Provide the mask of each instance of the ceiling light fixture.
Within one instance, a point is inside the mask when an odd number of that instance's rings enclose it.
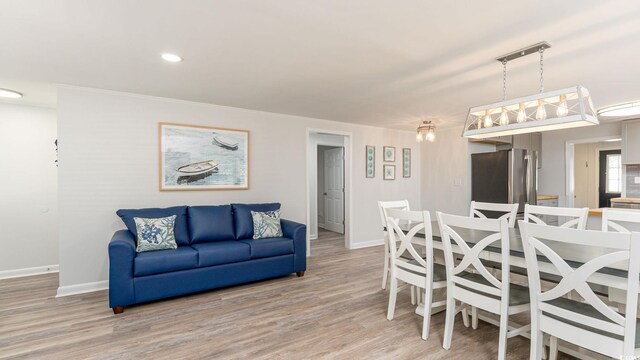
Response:
[[[497,58],[503,64],[503,97],[501,102],[474,107],[469,110],[463,133],[463,137],[478,139],[577,127],[599,124],[588,89],[581,86],[576,86],[559,90],[544,92],[544,50],[551,47],[547,42],[542,42]],[[514,99],[506,100],[506,76],[507,62],[527,55],[539,53],[540,59],[540,89],[538,94]],[[640,102],[636,103],[638,114],[640,114]]]
[[[419,125],[418,130],[417,128],[416,141],[421,142],[426,139],[426,140],[430,142],[434,142],[435,140],[435,132],[436,126],[430,121],[423,121],[423,123]]]
[[[610,117],[624,117],[631,116],[640,115],[640,101],[636,101],[638,102],[633,102],[606,107],[599,109],[597,113],[599,116]]]
[[[163,53],[161,56],[163,60],[170,62],[175,62],[173,63],[182,62],[183,60],[183,58],[177,55],[170,53]]]
[[[19,92],[13,90],[0,88],[0,97],[5,98],[18,99],[23,97],[23,94]]]

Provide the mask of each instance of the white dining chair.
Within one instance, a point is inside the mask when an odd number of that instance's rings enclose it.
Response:
[[[602,218],[602,231],[606,232],[610,231],[627,233],[632,232],[622,225],[632,224],[633,223],[640,224],[640,211],[630,210],[603,209]]]
[[[519,227],[521,231],[527,266],[529,287],[531,295],[531,359],[541,359],[543,348],[543,338],[545,334],[551,336],[551,349],[550,360],[557,357],[558,338],[603,355],[618,359],[633,359],[640,355],[640,350],[636,346],[637,307],[640,270],[640,233],[621,233],[571,229],[519,222]],[[615,264],[624,264],[628,270],[619,272],[620,280],[626,290],[626,304],[624,313],[620,313],[611,308],[597,296],[588,284],[590,278],[602,270]],[[552,264],[562,279],[551,289],[543,291],[541,283],[541,273],[548,273],[550,269],[540,270],[541,257]],[[567,260],[557,252],[565,254],[593,254],[584,258]],[[579,292],[584,301],[570,300],[563,296],[573,291]]]
[[[574,228],[584,230],[586,227],[589,209],[587,208],[575,208],[555,207],[539,206],[526,204],[525,206],[524,221],[526,222],[544,225],[549,225],[540,216],[554,216],[559,218],[568,218],[571,219],[562,224],[559,224],[559,227],[568,228]]]
[[[500,319],[498,355],[499,360],[505,359],[507,339],[528,332],[529,325],[517,328],[510,328],[508,320],[510,315],[529,311],[529,295],[526,287],[510,283],[510,268],[509,264],[510,253],[508,224],[506,219],[486,219],[452,215],[438,212],[437,216],[444,248],[447,282],[447,303],[443,347],[449,350],[452,340],[454,320],[457,313],[463,309],[465,304],[498,315]],[[489,246],[500,248],[501,268],[501,274],[500,279],[496,278],[482,262],[479,255]],[[454,262],[454,256],[463,255],[459,263]],[[462,306],[456,307],[456,301],[461,301]]]
[[[447,284],[446,280],[445,267],[439,264],[434,264],[433,253],[433,243],[430,213],[426,211],[412,211],[392,209],[386,210],[387,218],[387,226],[390,242],[390,269],[391,281],[387,316],[388,320],[392,320],[394,316],[399,280],[423,290],[424,300],[422,339],[426,340],[429,335],[429,326],[433,306],[444,306],[445,300],[434,303],[432,297],[434,289],[444,288]],[[414,241],[421,230],[427,255],[423,257],[414,247]],[[400,222],[410,223],[411,225],[402,230]]]
[[[382,282],[382,289],[385,289],[388,282],[389,274],[390,257],[389,252],[388,230],[386,230],[387,224],[387,217],[386,210],[391,209],[410,210],[410,208],[408,200],[398,200],[396,201],[378,201],[378,206],[382,225],[383,229],[384,249],[384,262]]]
[[[513,204],[480,202],[472,201],[470,205],[470,217],[487,218],[487,216],[481,211],[487,211],[500,213],[504,213],[498,218],[505,218],[507,221],[510,228],[515,227],[517,212],[519,207],[518,203]]]

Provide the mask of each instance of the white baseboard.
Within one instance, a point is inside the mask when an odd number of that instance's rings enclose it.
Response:
[[[352,242],[350,249],[357,249],[384,245],[384,239],[377,239],[373,240],[363,242],[353,243]]]
[[[35,267],[19,269],[11,270],[0,271],[0,279],[6,279],[44,274],[50,273],[54,273],[59,272],[59,265],[51,265]]]
[[[104,290],[108,289],[108,280],[95,282],[65,286],[61,286],[58,288],[56,297],[61,297],[80,294],[98,291]]]
[[[310,240],[315,240],[319,237],[318,236],[317,234],[310,234]]]

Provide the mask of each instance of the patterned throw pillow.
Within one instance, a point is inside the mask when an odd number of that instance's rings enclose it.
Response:
[[[274,211],[258,212],[251,211],[254,227],[254,234],[253,239],[269,238],[278,237],[282,237],[283,235],[280,223],[280,209]]]
[[[141,252],[170,249],[176,249],[177,245],[174,231],[176,216],[174,215],[169,217],[159,218],[142,218],[134,217],[136,227],[138,244],[137,244],[136,252]]]

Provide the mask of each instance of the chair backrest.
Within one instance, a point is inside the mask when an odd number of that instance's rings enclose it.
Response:
[[[514,204],[496,203],[478,202],[472,201],[470,205],[470,217],[488,218],[484,213],[480,211],[487,211],[505,213],[498,218],[503,218],[507,219],[508,225],[512,228],[515,226],[517,213],[519,206],[518,202]]]
[[[433,251],[431,219],[428,211],[414,211],[395,209],[387,209],[387,226],[389,238],[389,245],[392,273],[395,271],[397,277],[407,282],[415,284],[421,284],[428,279],[432,279],[433,273]],[[418,251],[414,248],[414,237],[423,229],[424,239],[424,245],[426,249],[426,259],[422,257]],[[411,224],[403,226],[402,223]]]
[[[623,226],[621,223],[627,224],[628,223],[636,223],[640,224],[640,211],[634,210],[626,210],[604,209],[602,215],[602,231],[610,231],[609,229],[616,232],[630,233],[631,231]]]
[[[443,243],[448,285],[459,285],[487,294],[499,297],[508,304],[509,294],[509,239],[508,224],[505,218],[495,219],[474,218],[447,214],[437,212],[438,222]],[[502,266],[501,279],[496,278],[481,261],[479,255],[490,245],[501,248],[501,256]],[[482,283],[465,279],[467,269],[471,268],[485,280],[486,285]],[[456,254],[463,255],[457,266],[454,260],[454,245]]]
[[[539,217],[541,215],[554,216],[558,217],[558,222],[562,217],[571,219],[560,225],[558,227],[569,228],[575,228],[581,230],[586,229],[589,208],[574,208],[556,207],[538,206],[526,204],[525,207],[524,221],[544,225],[549,225]]]
[[[409,201],[407,200],[398,200],[394,201],[378,201],[378,205],[382,224],[383,228],[387,226],[387,217],[386,210],[391,209],[410,210]]]
[[[640,267],[640,233],[616,233],[545,226],[520,221],[519,225],[524,246],[531,297],[531,307],[532,321],[544,321],[548,324],[557,324],[553,321],[561,321],[555,329],[569,329],[563,333],[568,334],[566,340],[601,353],[610,351],[605,354],[616,358],[623,354],[633,354],[635,347],[636,320]],[[627,297],[625,314],[618,313],[604,303],[594,292],[588,284],[589,279],[597,272],[614,264],[628,264],[626,279],[621,275],[621,279],[626,280]],[[542,291],[540,276],[541,256],[552,263],[561,279],[551,290]],[[596,311],[592,317],[582,310],[573,311],[566,303],[571,300],[562,297],[575,290],[585,300],[579,304],[588,304]],[[598,334],[587,330],[583,327],[570,324],[578,324],[623,337],[624,341],[610,336],[600,338]],[[565,260],[557,251],[567,254],[582,254],[585,258],[579,262]],[[551,270],[547,268],[543,273],[547,273]],[[561,300],[565,306],[559,306]]]

